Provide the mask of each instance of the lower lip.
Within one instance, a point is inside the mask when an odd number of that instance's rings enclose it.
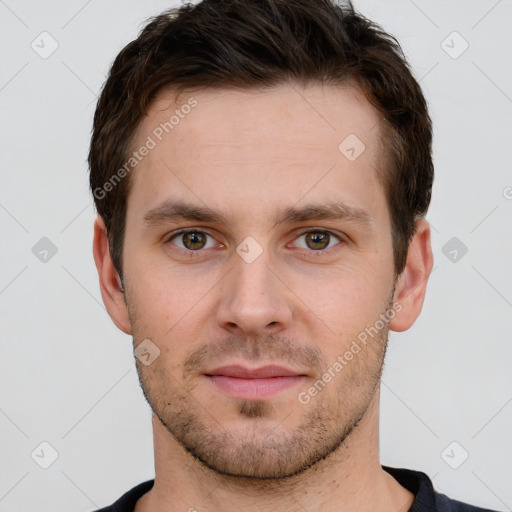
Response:
[[[216,387],[236,398],[247,399],[262,399],[272,396],[293,386],[304,380],[306,376],[289,376],[265,378],[237,378],[218,375],[206,376]]]

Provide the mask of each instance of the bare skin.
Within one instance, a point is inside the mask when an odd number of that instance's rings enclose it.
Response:
[[[109,254],[105,226],[99,217],[95,223],[94,252],[103,300],[114,323],[124,332],[133,336],[135,347],[148,338],[161,353],[149,366],[136,361],[141,385],[154,413],[155,487],[138,501],[135,512],[192,511],[282,511],[393,512],[408,511],[414,496],[381,468],[379,457],[379,384],[389,330],[403,331],[411,327],[421,311],[432,263],[429,223],[420,219],[409,249],[406,267],[397,280],[394,274],[390,215],[379,174],[383,163],[379,114],[356,88],[313,85],[284,84],[268,90],[211,90],[183,93],[178,105],[171,90],[161,92],[137,132],[133,147],[139,149],[178,108],[192,97],[198,104],[153,147],[132,172],[123,253],[123,292]],[[250,398],[220,386],[212,372],[219,367],[235,363],[251,370],[274,364],[292,371],[291,384],[263,396],[249,381]],[[219,218],[198,219],[169,217],[169,201],[214,210]],[[313,209],[284,217],[287,208],[324,207],[330,203],[343,204],[344,215],[336,218],[312,217]],[[352,160],[337,147],[351,133],[366,146],[358,157]],[[356,351],[353,342],[372,325],[379,331]],[[311,387],[323,378],[323,385],[314,392]],[[176,233],[185,227],[196,234]],[[384,325],[379,319],[391,311]]]

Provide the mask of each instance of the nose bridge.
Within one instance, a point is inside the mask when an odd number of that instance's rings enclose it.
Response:
[[[259,256],[253,261],[249,262],[245,260],[241,257],[236,263],[235,273],[235,296],[240,301],[254,302],[261,298],[267,300],[272,296],[272,287],[271,279],[273,276],[269,268],[271,263],[266,253]]]
[[[261,246],[257,247],[252,240],[241,242],[237,250],[237,254],[233,254],[233,267],[228,279],[224,284],[218,312],[218,323],[227,330],[240,329],[247,334],[260,332],[266,328],[272,327],[274,330],[287,324],[291,318],[290,305],[287,300],[282,285],[271,270],[272,264],[270,252]]]

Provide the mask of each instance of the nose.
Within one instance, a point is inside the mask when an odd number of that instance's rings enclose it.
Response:
[[[234,266],[222,282],[220,289],[221,295],[216,313],[218,326],[234,334],[257,337],[266,334],[275,334],[288,327],[292,318],[292,305],[289,290],[278,276],[276,271],[272,266],[264,251],[256,260],[249,263],[245,261],[237,254],[233,254]]]

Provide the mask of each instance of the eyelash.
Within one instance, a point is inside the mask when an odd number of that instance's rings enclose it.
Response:
[[[336,239],[340,242],[333,247],[325,249],[314,250],[312,249],[297,248],[300,252],[305,252],[316,257],[320,257],[326,255],[327,252],[333,250],[337,245],[344,244],[348,241],[343,237],[331,231],[323,229],[310,229],[299,234],[294,240],[294,241],[303,236],[313,233],[328,234]],[[204,234],[214,239],[216,238],[206,231],[195,228],[186,228],[173,233],[165,240],[166,245],[176,238],[187,233],[197,233]],[[205,249],[189,250],[191,249],[184,249],[180,247],[175,247],[179,250],[184,251],[192,256],[196,253],[204,252]]]

